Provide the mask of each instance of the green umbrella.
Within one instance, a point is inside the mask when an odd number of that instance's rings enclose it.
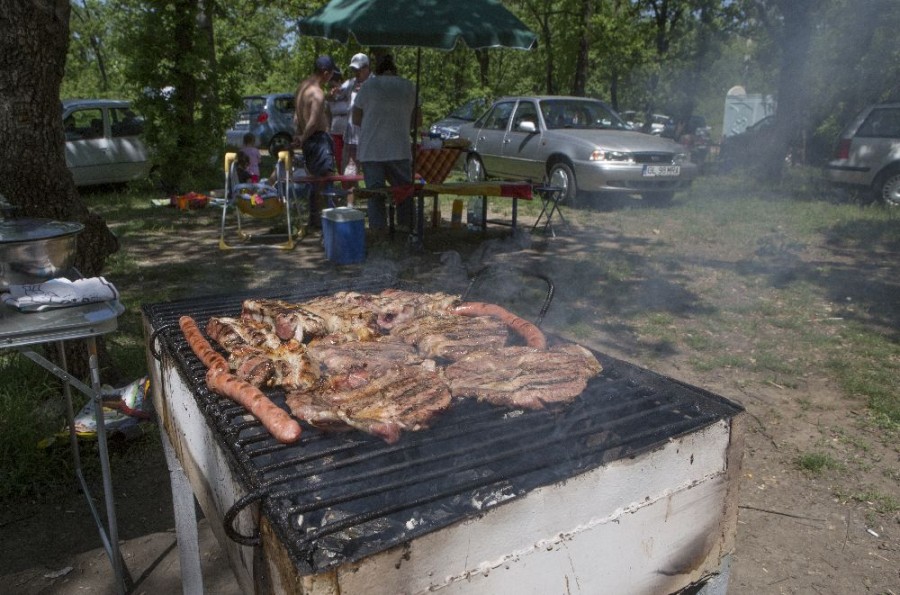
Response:
[[[451,50],[461,41],[472,49],[502,47],[529,50],[536,44],[536,36],[518,18],[503,6],[499,0],[334,0],[300,22],[299,27],[302,34],[336,40],[346,44],[352,36],[360,45],[382,47],[413,47]]]
[[[418,47],[416,70],[416,94],[418,102],[421,61],[421,48],[452,49],[461,41],[472,49],[501,47],[528,50],[536,45],[536,35],[498,0],[334,0],[298,23],[301,34],[335,40],[346,44],[352,36],[359,45],[381,47]],[[418,137],[418,130],[411,130],[413,141]]]

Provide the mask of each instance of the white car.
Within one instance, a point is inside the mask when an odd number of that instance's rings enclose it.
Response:
[[[474,122],[460,125],[459,135],[471,142],[466,165],[467,177],[471,180],[490,178],[528,180],[533,182],[548,181],[552,186],[565,188],[564,199],[574,199],[579,191],[640,195],[646,201],[660,204],[672,200],[676,191],[688,189],[698,168],[691,163],[684,147],[671,140],[633,130],[606,104],[598,100],[574,97],[538,96],[534,97],[506,97],[499,100],[483,115]]]
[[[79,99],[62,101],[62,115],[66,140],[65,153],[67,165],[72,174],[76,186],[84,186],[113,183],[123,183],[147,178],[152,168],[149,152],[141,136],[144,125],[143,118],[132,109],[128,101],[99,99]]]

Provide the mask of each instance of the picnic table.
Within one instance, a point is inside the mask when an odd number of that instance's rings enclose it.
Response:
[[[484,223],[483,230],[488,222],[504,225],[510,225],[515,231],[517,223],[518,199],[532,200],[532,184],[527,182],[497,181],[483,181],[481,182],[456,182],[435,184],[421,183],[403,186],[372,189],[365,188],[355,190],[355,195],[361,198],[386,197],[396,204],[412,198],[416,201],[415,215],[416,219],[414,228],[411,232],[413,242],[421,243],[424,233],[424,201],[426,196],[432,197],[436,205],[439,195],[470,196],[483,196],[481,219]],[[512,199],[512,221],[495,220],[487,220],[487,205],[489,197],[499,197]]]

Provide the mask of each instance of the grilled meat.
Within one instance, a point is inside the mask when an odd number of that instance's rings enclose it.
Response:
[[[339,299],[368,310],[375,314],[378,327],[384,331],[390,330],[395,324],[418,316],[425,313],[445,313],[459,303],[459,297],[439,292],[431,293],[422,293],[397,289],[387,289],[377,294],[368,294],[352,292],[342,292],[334,295]]]
[[[273,328],[276,335],[283,341],[294,339],[300,342],[308,341],[312,336],[322,336],[329,333],[326,321],[319,316],[302,309],[300,305],[273,299],[265,299],[261,300],[245,300],[242,305],[241,319],[265,323]]]
[[[472,397],[501,406],[534,409],[571,401],[584,390],[589,379],[601,371],[600,365],[589,351],[571,343],[546,349],[546,340],[538,328],[494,304],[460,302],[457,296],[390,289],[377,294],[342,292],[296,304],[274,299],[244,300],[240,319],[222,317],[210,319],[206,332],[231,354],[227,364],[239,381],[259,387],[281,386],[286,389],[288,406],[296,417],[328,430],[356,428],[393,443],[402,432],[422,429],[456,397]],[[513,330],[528,346],[506,346]],[[210,348],[209,362],[217,353]]]
[[[416,346],[420,354],[425,357],[450,359],[454,361],[473,351],[499,348],[506,344],[508,337],[508,330],[505,324],[492,317],[469,317],[452,314],[441,315],[428,313],[396,323],[391,330],[390,336]]]
[[[345,342],[330,344],[320,341],[316,341],[308,347],[308,352],[311,358],[320,364],[324,373],[341,373],[354,368],[380,369],[405,364],[421,364],[423,359],[418,356],[414,347],[403,342],[383,339],[375,341],[363,342]]]
[[[519,408],[540,409],[549,404],[570,402],[583,392],[589,379],[601,371],[601,365],[588,350],[573,344],[565,344],[545,350],[528,347],[503,347],[491,350],[471,353],[445,368],[445,374],[454,397],[473,397],[497,405]]]
[[[341,374],[331,375],[319,391],[289,391],[286,402],[294,415],[314,425],[324,423],[328,428],[340,423],[380,437],[390,444],[399,440],[401,431],[414,431],[423,429],[436,414],[450,406],[451,393],[441,375],[429,365],[405,364],[379,368],[356,367]]]
[[[332,296],[325,296],[299,304],[290,303],[279,300],[245,300],[242,307],[242,318],[262,322],[272,326],[277,336],[283,340],[295,339],[302,342],[309,342],[312,338],[335,334],[351,334],[355,340],[366,341],[377,337],[376,315],[368,309],[362,308],[340,297]]]
[[[244,345],[238,345],[232,349],[228,362],[237,377],[255,386],[281,386],[287,389],[309,390],[318,383],[321,375],[318,366],[312,362],[304,347],[292,341],[276,349],[265,349]]]
[[[304,302],[300,305],[304,311],[318,316],[324,321],[329,333],[344,333],[355,337],[359,341],[370,341],[379,335],[376,319],[376,314],[370,309],[358,305],[351,298],[352,294],[348,292],[342,292],[331,296],[325,296]]]
[[[229,351],[235,346],[244,344],[267,349],[276,349],[281,347],[282,341],[274,332],[271,325],[254,320],[225,317],[211,317],[208,322],[206,329],[207,335],[224,348]]]

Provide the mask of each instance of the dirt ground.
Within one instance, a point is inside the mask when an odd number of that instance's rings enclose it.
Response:
[[[656,231],[639,232],[605,227],[602,212],[582,217],[572,212],[573,227],[556,239],[537,234],[498,237],[466,244],[462,250],[450,241],[426,244],[425,252],[409,252],[399,239],[385,251],[374,245],[364,266],[335,267],[323,258],[322,249],[315,237],[305,239],[293,252],[267,251],[222,253],[215,249],[212,227],[201,233],[209,237],[160,234],[130,242],[125,248],[137,260],[144,283],[153,278],[153,269],[176,261],[197,260],[193,291],[200,295],[288,282],[336,278],[379,272],[457,288],[483,263],[538,264],[552,269],[559,290],[546,323],[551,330],[573,312],[578,283],[567,283],[566,275],[602,278],[603,271],[584,270],[592,262],[578,256],[588,249],[628,256],[636,286],[630,296],[610,296],[606,303],[596,304],[590,336],[576,339],[591,347],[725,396],[746,407],[746,433],[740,488],[739,523],[728,592],[737,595],[795,593],[900,595],[900,517],[874,513],[872,504],[835,495],[858,492],[863,485],[900,498],[897,480],[900,464],[896,445],[885,445],[869,424],[861,423],[865,404],[848,399],[826,375],[805,377],[799,386],[787,387],[749,372],[738,382],[731,371],[697,372],[686,353],[654,350],[626,320],[630,308],[669,305],[685,317],[697,308],[703,285],[716,283],[717,269],[740,266],[721,255],[695,253],[676,271],[660,275],[666,264],[655,259]],[[14,513],[6,509],[0,529],[0,558],[3,562],[0,593],[85,593],[78,578],[91,576],[91,567],[105,563],[79,493],[53,504],[21,502]],[[115,468],[114,485],[122,540],[160,540],[160,557],[174,547],[172,510],[167,471],[159,445],[152,441],[142,468]],[[791,274],[804,278],[828,262],[847,274],[839,282],[848,292],[871,279],[874,270],[882,279],[898,279],[897,254],[858,254],[829,249],[824,238],[822,244],[796,247],[792,252]],[[807,474],[794,464],[798,454],[815,450],[825,442],[848,458],[862,457],[870,463],[849,466],[838,472]],[[900,300],[886,291],[871,308],[884,308],[883,320],[895,329],[900,316]],[[204,563],[221,570],[215,543],[204,545]],[[126,559],[133,572],[149,574],[153,560]],[[227,579],[210,583],[209,592],[227,592]],[[766,288],[759,287],[760,295],[741,294],[740,301],[760,300]],[[775,268],[776,261],[762,258],[755,265]],[[51,575],[70,566],[72,570],[57,579]],[[779,340],[790,345],[789,328]],[[135,279],[113,279],[114,283],[139,282]],[[727,349],[741,350],[737,338]],[[147,592],[138,580],[137,593]]]

